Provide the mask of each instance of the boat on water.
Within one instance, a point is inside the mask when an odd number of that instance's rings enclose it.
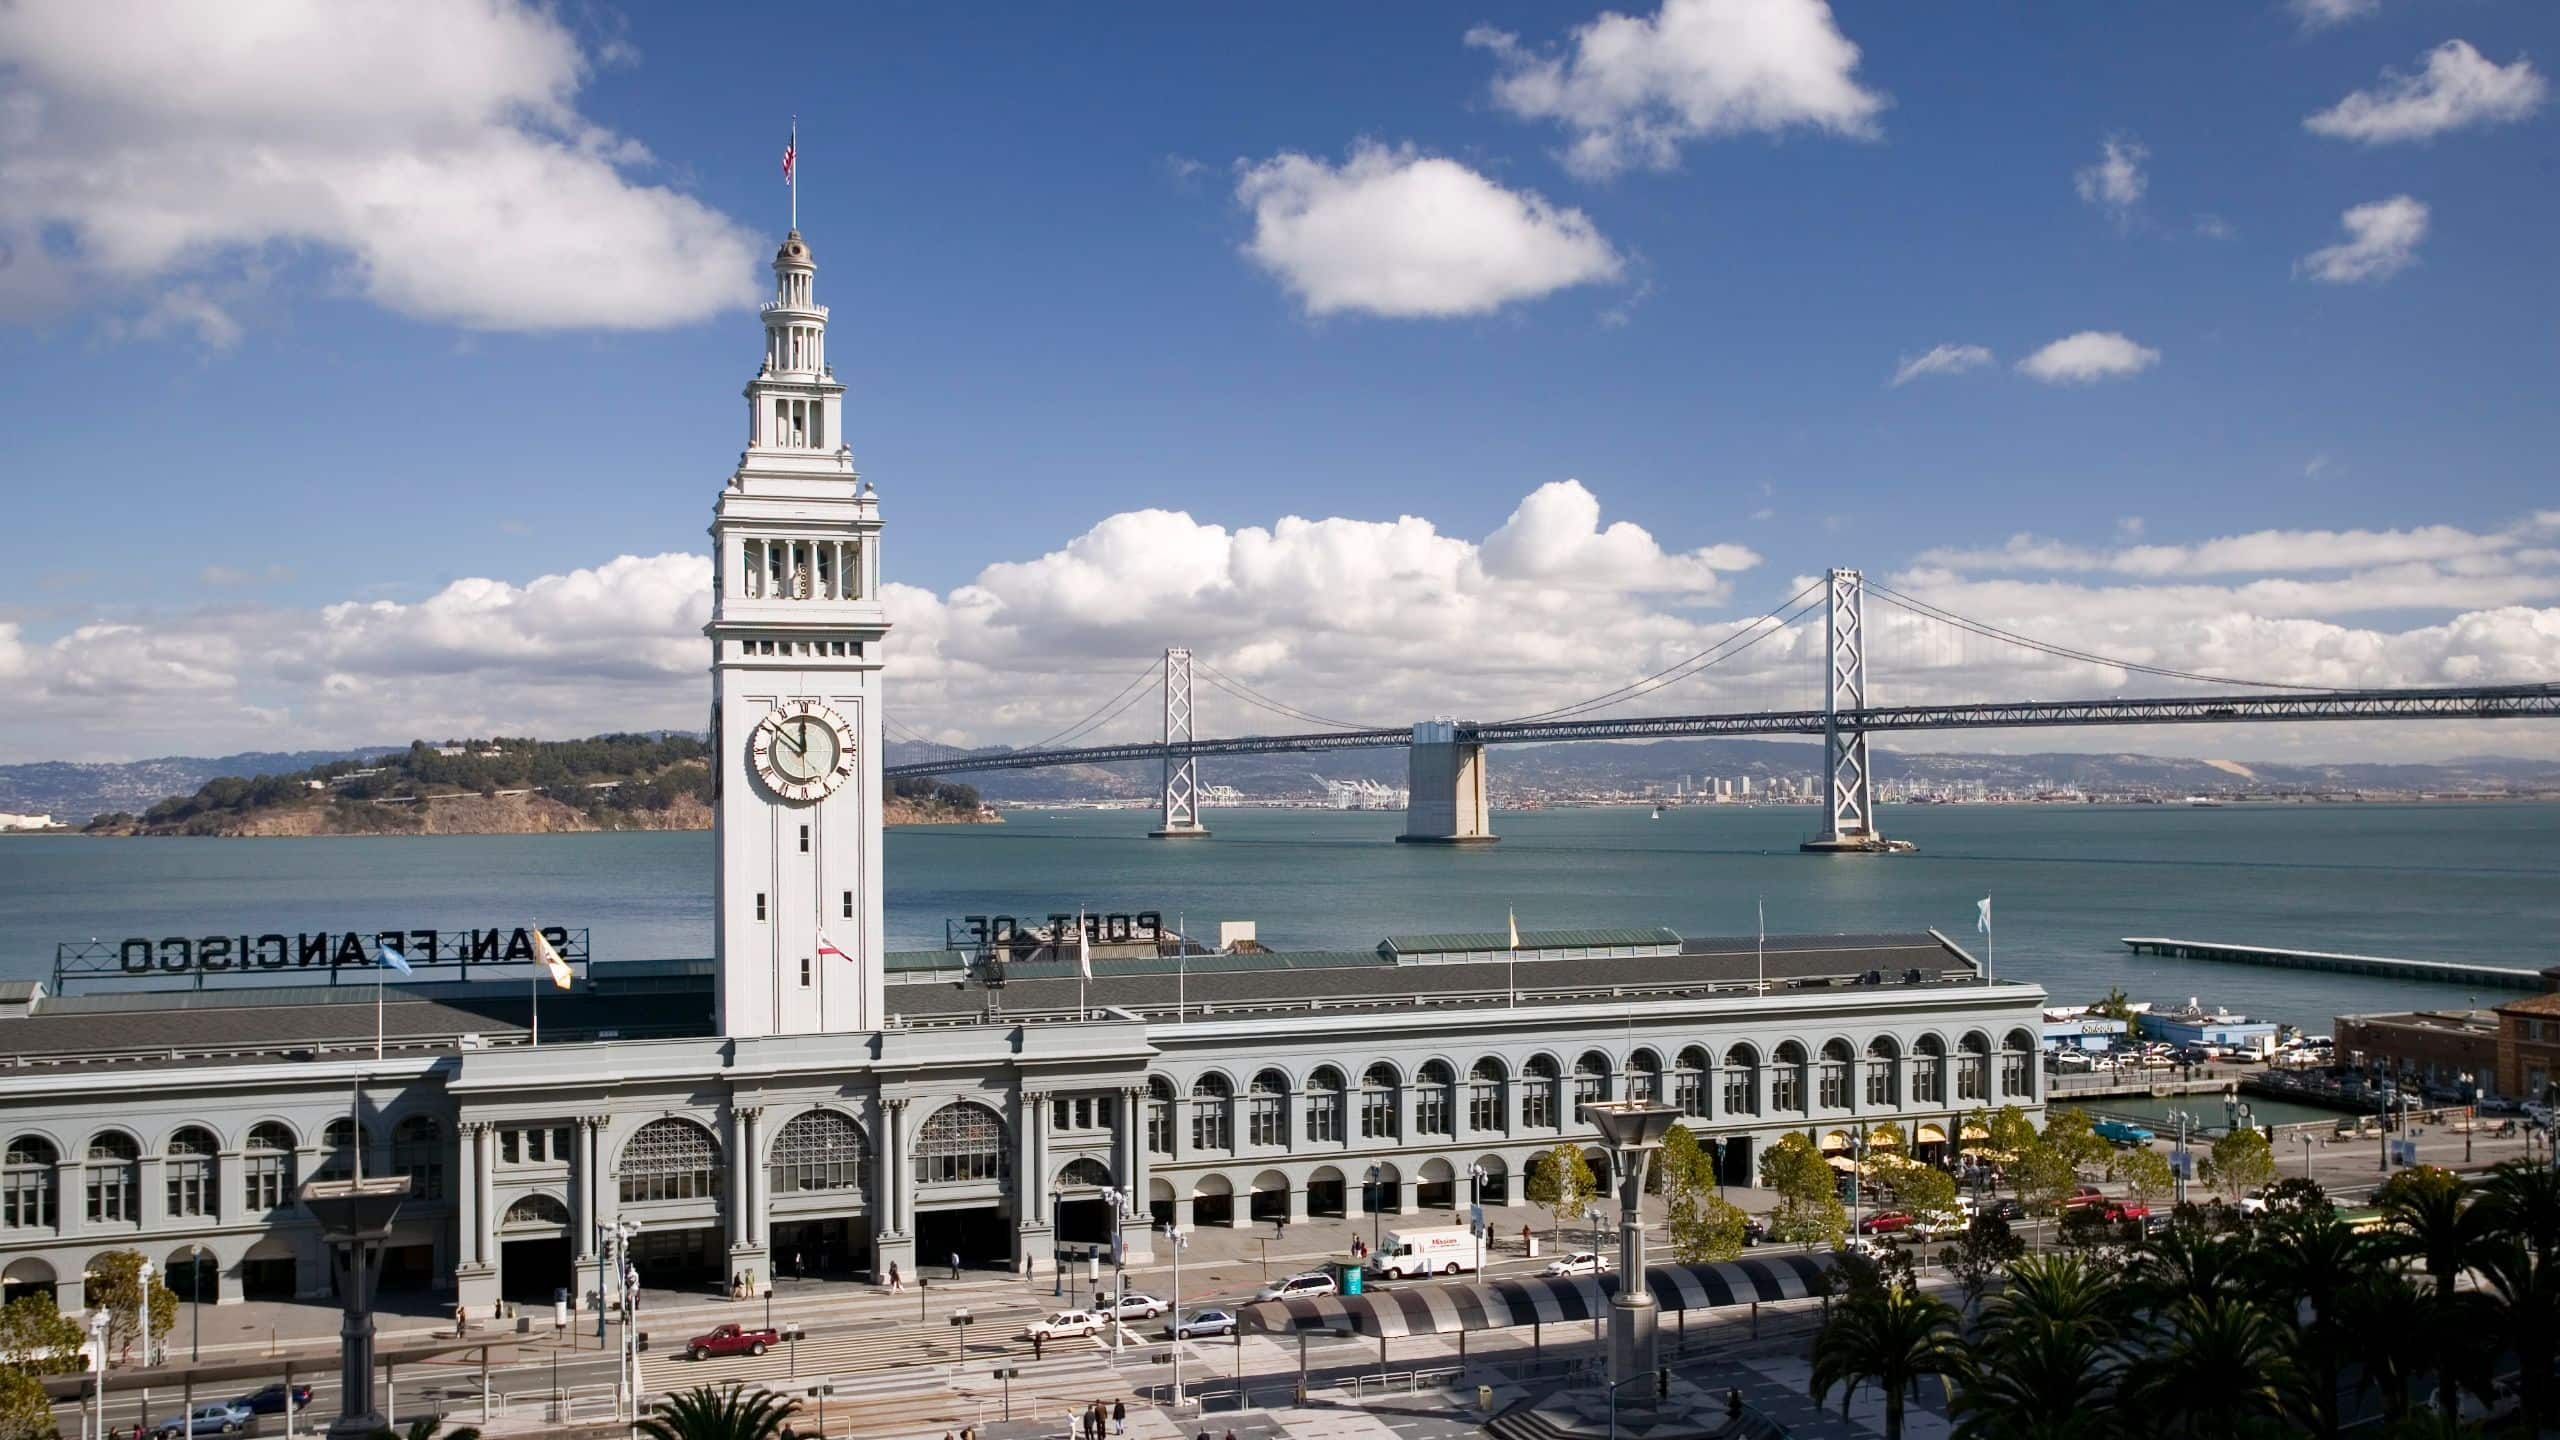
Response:
[[[1658,803],[1651,808],[1650,820],[1660,821],[1663,817],[1663,809]]]
[[[2222,808],[2224,803],[2221,799],[2210,796],[2196,794],[2185,797],[2182,803],[2189,808]]]

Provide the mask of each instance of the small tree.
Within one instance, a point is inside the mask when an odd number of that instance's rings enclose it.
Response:
[[[1871,1164],[1880,1185],[1889,1191],[1898,1205],[1914,1215],[1948,1215],[1956,1211],[1957,1189],[1953,1177],[1934,1166],[1895,1156],[1881,1157]]]
[[[1531,1161],[1524,1190],[1529,1201],[1551,1211],[1551,1243],[1560,1244],[1561,1222],[1566,1214],[1580,1215],[1597,1193],[1597,1180],[1580,1148],[1570,1142],[1561,1142]]]
[[[1760,1183],[1779,1194],[1781,1202],[1772,1216],[1772,1238],[1784,1242],[1842,1244],[1847,1234],[1847,1214],[1839,1199],[1829,1164],[1809,1137],[1799,1132],[1789,1132],[1761,1153]]]
[[[143,1297],[141,1268],[146,1258],[137,1250],[121,1249],[99,1253],[90,1263],[86,1292],[90,1305],[108,1312],[107,1344],[122,1360],[141,1336]],[[179,1299],[155,1274],[150,1284],[150,1345],[146,1347],[146,1356],[175,1325]]]
[[[2033,1214],[2049,1218],[2056,1217],[2079,1183],[2077,1170],[2062,1152],[2039,1141],[2031,1143],[2019,1153],[2012,1167],[2013,1180],[2022,1204]]]
[[[2126,1150],[2112,1157],[2108,1165],[2108,1176],[2126,1185],[2134,1198],[2147,1205],[2174,1193],[2176,1181],[2174,1172],[2167,1158],[2146,1144]]]
[[[2009,1103],[1990,1114],[1984,1127],[1988,1132],[1990,1145],[1997,1149],[2013,1152],[2021,1152],[2038,1137],[2038,1133],[2032,1121],[2021,1107]]]
[[[40,1381],[30,1374],[13,1366],[0,1366],[0,1440],[55,1440],[58,1435],[52,1404]]]
[[[2004,1218],[1987,1213],[1973,1219],[1961,1241],[1941,1252],[1940,1263],[1952,1274],[1966,1297],[1968,1311],[1976,1306],[1992,1281],[2025,1253],[2025,1247]]]
[[[2045,1144],[2070,1163],[2076,1171],[2102,1169],[2110,1162],[2113,1152],[2108,1143],[2096,1135],[2093,1122],[2085,1110],[2075,1107],[2057,1107],[2049,1113],[2041,1138]]]
[[[2134,1009],[2129,998],[2121,988],[2112,988],[2105,996],[2088,1007],[2088,1014],[2124,1021],[2127,1027],[2126,1036],[2128,1040],[2138,1039],[2141,1034],[2141,1016]]]
[[[79,1322],[61,1314],[51,1292],[35,1292],[19,1298],[0,1308],[0,1364],[35,1375],[72,1373],[82,1367],[81,1350],[85,1338]]]
[[[2236,1127],[2212,1143],[2210,1156],[2213,1178],[2226,1196],[2235,1200],[2243,1195],[2256,1192],[2275,1182],[2278,1171],[2271,1144],[2262,1132],[2252,1126]]]

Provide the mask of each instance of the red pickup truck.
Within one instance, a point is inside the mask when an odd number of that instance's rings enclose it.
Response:
[[[762,1356],[770,1346],[779,1342],[779,1333],[772,1329],[749,1329],[733,1323],[721,1325],[708,1333],[691,1338],[686,1345],[686,1354],[691,1360],[700,1361],[710,1357],[742,1354]]]

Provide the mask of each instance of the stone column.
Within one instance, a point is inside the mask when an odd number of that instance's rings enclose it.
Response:
[[[240,1150],[223,1150],[216,1157],[214,1208],[215,1224],[229,1226],[244,1221],[246,1210],[245,1159]]]
[[[1122,1156],[1115,1156],[1115,1178],[1134,1196],[1134,1205],[1143,1213],[1150,1202],[1151,1165],[1144,1141],[1144,1090],[1139,1088],[1122,1089],[1120,1107]]]
[[[486,1122],[463,1121],[458,1124],[456,1204],[455,1275],[457,1299],[478,1321],[492,1315],[498,1298],[499,1280],[489,1236],[493,1228],[492,1129]]]
[[[594,1235],[591,1196],[593,1157],[593,1139],[591,1125],[586,1116],[574,1119],[574,1152],[569,1161],[570,1169],[566,1193],[573,1266],[592,1260]],[[583,1293],[573,1282],[572,1295]]]
[[[612,1119],[608,1114],[584,1117],[588,1131],[592,1216],[590,1246],[595,1245],[594,1234],[610,1230],[618,1223],[618,1183],[609,1169],[610,1149],[605,1135]]]
[[[139,1161],[136,1167],[138,1188],[136,1211],[141,1229],[147,1236],[163,1228],[166,1222],[166,1163],[164,1157],[146,1154]],[[155,1266],[161,1262],[161,1257],[154,1257]]]
[[[84,1161],[75,1159],[57,1161],[55,1181],[57,1232],[66,1237],[82,1233],[86,1218],[86,1202]],[[85,1308],[84,1300],[80,1306],[67,1308]]]
[[[474,1254],[481,1265],[495,1267],[498,1258],[494,1238],[498,1218],[494,1206],[494,1158],[495,1136],[492,1128],[484,1123],[478,1130],[475,1143],[477,1148]]]
[[[479,1196],[477,1136],[484,1126],[478,1122],[463,1122],[458,1125],[457,1168],[455,1195],[457,1226],[455,1262],[459,1268],[480,1264],[478,1214]]]
[[[884,1098],[878,1102],[873,1129],[873,1175],[865,1201],[875,1241],[896,1231],[895,1189],[896,1179],[894,1160],[896,1146],[892,1103]]]

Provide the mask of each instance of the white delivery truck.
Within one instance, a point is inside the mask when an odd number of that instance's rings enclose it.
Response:
[[[1478,1269],[1479,1241],[1472,1231],[1464,1227],[1387,1231],[1376,1250],[1368,1257],[1367,1268],[1374,1274],[1407,1278],[1435,1274],[1451,1274]]]

